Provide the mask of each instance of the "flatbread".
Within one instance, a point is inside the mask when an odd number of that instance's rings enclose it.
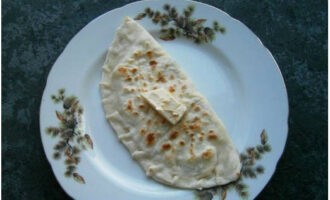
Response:
[[[100,83],[103,104],[106,118],[116,132],[119,139],[127,148],[133,157],[142,167],[148,176],[162,183],[181,188],[200,189],[228,183],[235,180],[239,177],[241,166],[239,155],[222,123],[213,111],[209,103],[194,87],[192,83],[177,64],[145,29],[131,18],[126,17],[123,23],[118,29],[107,55],[103,68],[102,79]],[[166,95],[158,99],[172,99],[181,108],[185,108],[179,120],[168,120],[162,112],[161,106],[152,106],[146,94],[156,91],[161,95]],[[179,115],[169,107],[166,112]],[[167,90],[170,95],[161,91]]]

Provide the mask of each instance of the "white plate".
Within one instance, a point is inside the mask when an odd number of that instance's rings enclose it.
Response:
[[[265,167],[265,173],[254,179],[244,181],[249,185],[249,198],[253,199],[265,186],[274,172],[278,161],[283,151],[287,136],[288,103],[285,85],[278,67],[270,52],[266,49],[258,38],[243,24],[217,8],[199,2],[169,0],[165,1],[142,1],[129,4],[123,7],[108,12],[92,21],[79,32],[69,43],[54,65],[49,75],[42,99],[40,114],[40,124],[42,140],[46,155],[57,179],[65,191],[72,197],[76,199],[144,199],[183,199],[194,199],[195,194],[191,191],[171,188],[158,183],[146,177],[139,165],[133,160],[126,149],[119,141],[104,116],[98,84],[101,79],[101,67],[104,61],[107,50],[114,36],[116,29],[126,15],[133,17],[147,7],[161,9],[166,1],[180,10],[193,3],[196,7],[193,17],[208,19],[208,23],[218,20],[226,29],[226,35],[217,34],[217,39],[210,45],[197,45],[190,41],[183,39],[177,39],[173,41],[163,41],[157,38],[161,45],[170,53],[192,80],[201,93],[205,95],[216,112],[222,119],[233,140],[239,151],[244,151],[245,147],[254,146],[259,143],[259,136],[262,129],[266,129],[272,149],[259,163]],[[59,88],[65,88],[67,96],[71,94],[77,96],[84,109],[84,123],[83,128],[92,138],[95,149],[81,152],[81,161],[78,166],[78,171],[85,179],[86,184],[79,184],[72,179],[64,176],[65,169],[64,160],[53,160],[53,147],[57,140],[45,134],[46,127],[59,125],[54,110],[61,110],[62,106],[52,103],[50,96],[56,93]],[[139,22],[149,31],[155,35],[160,28],[145,18]],[[227,199],[235,199],[235,192],[228,192]]]

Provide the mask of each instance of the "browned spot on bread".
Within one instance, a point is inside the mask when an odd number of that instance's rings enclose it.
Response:
[[[166,123],[166,119],[164,117],[161,121],[161,124],[165,124]]]
[[[131,73],[135,74],[138,70],[137,68],[134,68],[130,69]]]
[[[199,121],[201,120],[197,117],[193,117],[195,118],[191,121],[195,123],[201,122]]]
[[[157,78],[156,82],[160,82],[165,83],[166,81],[165,77],[164,76],[161,72],[158,72],[157,74]]]
[[[158,89],[157,85],[156,87],[155,85],[152,89],[154,90]]]
[[[155,60],[151,60],[149,63],[150,66],[154,66],[158,64],[157,63]]]
[[[213,153],[211,149],[209,149],[205,151],[202,153],[202,158],[205,159],[210,159],[213,155]]]
[[[154,80],[150,74],[148,77],[148,79],[150,82],[154,81]]]
[[[132,78],[130,76],[126,76],[125,79],[125,81],[132,81]]]
[[[200,127],[200,123],[194,123],[191,125],[189,125],[189,128],[192,130],[200,130],[201,126]]]
[[[184,84],[181,88],[182,90],[186,90],[187,88],[186,84],[185,86]]]
[[[128,100],[127,105],[127,110],[132,111],[133,109],[132,101],[130,100]]]
[[[143,104],[139,105],[140,110],[141,109],[144,109],[146,107],[144,106],[146,105]]]
[[[134,80],[137,81],[139,80],[139,77],[135,77]]]
[[[156,140],[155,136],[156,138],[155,133],[148,133],[146,137],[146,142],[147,146],[150,146],[154,144],[155,142],[155,138]]]
[[[153,52],[152,51],[148,51],[147,53],[146,51],[146,57],[147,55],[148,59],[151,59],[153,56]]]
[[[162,150],[166,151],[170,149],[171,149],[171,144],[167,143],[166,143],[162,145]]]
[[[173,80],[174,79],[174,75],[172,73],[169,78],[171,80]]]
[[[170,86],[168,90],[169,90],[170,94],[171,93],[175,92],[175,87],[174,86]]]
[[[118,70],[118,72],[122,75],[126,74],[127,72],[127,68],[125,67],[119,67]]]
[[[199,106],[195,106],[194,109],[195,112],[199,112],[201,108]]]
[[[140,135],[143,136],[145,135],[146,131],[146,130],[142,128],[140,131]]]
[[[186,133],[188,132],[188,128],[186,124],[187,123],[183,123],[182,122],[181,127]]]
[[[147,122],[147,125],[151,125],[152,121],[150,118]]]
[[[192,142],[192,145],[195,141],[195,135],[192,133],[189,134],[189,135]]]
[[[216,133],[212,130],[211,129],[207,135],[208,140],[216,140],[218,137]]]
[[[184,146],[185,144],[185,143],[182,139],[179,143],[180,146]]]
[[[176,139],[179,134],[179,132],[177,131],[173,131],[172,133],[171,131],[169,138],[172,140]]]
[[[190,160],[194,160],[196,156],[195,157],[194,149],[194,145],[195,144],[191,143],[189,148],[189,152],[191,155]]]
[[[143,84],[144,88],[145,87],[148,85],[145,81]]]
[[[139,116],[139,113],[137,112],[133,112],[134,117],[135,116]]]
[[[143,54],[139,51],[136,52],[132,55],[136,58],[143,56],[141,55]]]
[[[202,132],[201,131],[198,135],[199,142],[200,140],[202,142],[204,139],[204,135],[206,135]]]

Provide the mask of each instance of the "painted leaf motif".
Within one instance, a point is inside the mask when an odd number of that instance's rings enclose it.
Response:
[[[264,128],[263,130],[260,137],[261,137],[261,143],[264,145],[267,143],[268,137],[266,132]]]
[[[71,148],[67,148],[65,151],[65,155],[69,157],[72,155],[72,149]]]
[[[227,195],[227,190],[225,189],[221,191],[221,200],[225,200]]]
[[[91,148],[92,150],[93,148],[93,142],[91,138],[88,134],[85,134],[84,136],[87,142]]]
[[[66,177],[70,177],[79,183],[86,184],[84,179],[79,173],[74,173],[78,164],[80,163],[81,159],[78,154],[80,153],[81,149],[77,146],[76,146],[74,141],[81,145],[84,150],[84,146],[90,146],[93,150],[93,143],[89,135],[82,135],[79,129],[81,121],[81,115],[83,112],[83,107],[79,104],[79,100],[76,96],[72,96],[66,97],[64,89],[60,89],[56,95],[51,95],[51,99],[56,103],[63,102],[62,108],[64,109],[63,112],[55,110],[55,114],[57,119],[62,123],[57,127],[49,127],[45,129],[46,133],[52,136],[60,135],[60,139],[58,143],[54,145],[53,159],[60,159],[63,154],[65,156],[64,163],[67,167],[67,168],[64,174]]]
[[[83,177],[77,173],[73,173],[73,176],[74,180],[78,182],[78,183],[85,184],[85,181]]]
[[[197,24],[201,24],[205,22],[207,20],[205,19],[199,19],[195,20],[196,25]]]
[[[175,37],[171,35],[166,35],[162,36],[159,38],[165,41],[170,41],[175,39]]]
[[[146,14],[145,13],[141,13],[137,15],[134,19],[136,20],[140,20],[146,16]]]
[[[58,119],[62,122],[64,122],[64,119],[62,115],[59,111],[56,111],[56,115]]]

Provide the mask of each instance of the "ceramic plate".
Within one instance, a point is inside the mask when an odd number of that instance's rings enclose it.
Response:
[[[256,162],[264,167],[264,173],[253,179],[243,179],[248,186],[249,199],[253,199],[260,193],[275,171],[277,163],[283,151],[287,136],[288,103],[285,85],[279,69],[271,54],[254,34],[243,24],[217,8],[199,2],[167,0],[167,1],[143,1],[132,3],[120,8],[108,12],[97,18],[84,27],[68,44],[51,69],[43,95],[40,112],[40,122],[42,141],[46,155],[57,179],[65,191],[75,199],[143,199],[174,199],[189,200],[194,199],[196,194],[190,190],[185,190],[168,187],[147,178],[138,163],[133,160],[124,146],[120,143],[111,127],[105,119],[98,85],[101,79],[101,70],[107,50],[114,36],[116,28],[120,25],[125,15],[134,17],[147,7],[161,10],[165,2],[170,4],[181,10],[191,4],[195,5],[195,11],[193,17],[207,19],[206,25],[210,24],[216,19],[227,29],[225,34],[218,34],[216,40],[212,44],[198,45],[188,40],[181,38],[170,41],[160,40],[157,35],[159,27],[153,24],[147,19],[139,21],[159,42],[179,64],[192,80],[197,88],[208,100],[213,108],[224,123],[234,143],[241,153],[248,147],[260,144],[260,133],[264,128],[268,134],[268,142],[273,149]],[[233,190],[227,192],[227,199],[237,199],[237,193]],[[73,132],[73,140],[66,140],[65,135]],[[76,119],[76,123],[72,123],[72,119]],[[60,88],[66,89],[59,93]],[[58,135],[53,137],[48,135]]]

